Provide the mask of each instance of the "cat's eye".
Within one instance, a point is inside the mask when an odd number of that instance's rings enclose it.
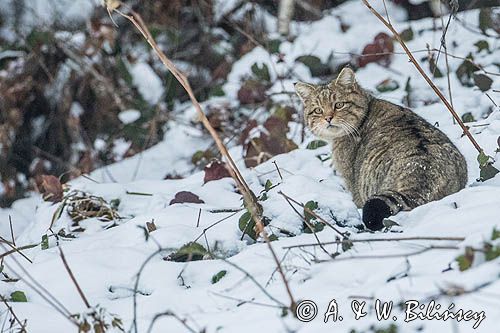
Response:
[[[337,102],[334,104],[336,110],[337,109],[342,109],[346,104],[347,103],[341,102]]]
[[[324,112],[319,108],[317,108],[312,111],[316,114],[321,114]]]

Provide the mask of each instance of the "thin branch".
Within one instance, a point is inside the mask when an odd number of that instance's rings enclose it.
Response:
[[[281,275],[285,288],[290,299],[290,307],[294,312],[296,305],[292,293],[285,275],[280,266],[278,258],[272,246],[268,235],[264,228],[262,220],[262,208],[257,202],[256,196],[251,190],[241,174],[233,159],[216,131],[212,126],[202,109],[201,105],[197,100],[186,76],[180,71],[176,67],[173,63],[163,52],[159,47],[139,14],[129,8],[130,15],[119,10],[118,7],[109,8],[131,22],[141,33],[163,63],[186,91],[202,123],[214,140],[219,150],[228,162],[230,174],[235,181],[242,195],[247,208],[252,216],[256,224],[257,233],[263,237],[271,253]],[[112,2],[125,7],[121,1],[117,0],[107,1],[108,4]]]
[[[377,238],[355,239],[351,239],[348,241],[353,243],[360,242],[382,242],[403,241],[416,241],[420,240],[441,241],[456,241],[461,242],[466,239],[463,237],[433,237],[418,236],[414,237],[389,238]],[[316,246],[319,244],[313,243],[308,243],[306,244],[301,244],[283,247],[283,249],[299,248],[306,247]],[[338,240],[327,242],[322,242],[323,245],[341,244],[345,240],[337,239]]]
[[[26,322],[23,324],[17,316],[12,308],[8,303],[4,297],[5,296],[0,295],[0,299],[4,304],[7,308],[13,317],[15,321],[19,324],[20,328],[19,333],[27,333],[26,328]]]
[[[282,195],[287,202],[294,211],[301,219],[307,226],[313,234],[317,242],[317,244],[321,249],[321,250],[329,256],[331,256],[327,250],[324,247],[322,243],[318,237],[314,228],[299,211],[294,207],[289,198],[280,191],[279,194]]]
[[[166,317],[166,316],[175,318],[178,322],[182,324],[189,332],[194,333],[198,333],[197,331],[192,328],[187,324],[185,319],[183,319],[178,316],[173,312],[169,310],[166,311],[161,313],[156,313],[151,322],[147,331],[149,333],[150,331],[151,333],[153,328],[156,321],[162,317]]]
[[[367,0],[361,0],[371,12],[392,32],[395,38],[400,44],[409,57],[409,59],[414,65],[421,75],[426,81],[436,94],[442,101],[446,107],[458,123],[462,129],[464,134],[467,136],[473,145],[480,154],[483,151],[472,135],[462,121],[460,117],[455,111],[451,105],[446,98],[439,89],[432,81],[425,72],[414,57],[401,37],[392,24],[391,24],[379,13],[371,6]]]
[[[76,279],[73,273],[68,264],[64,254],[61,247],[59,247],[60,255],[61,258],[64,266],[70,277],[78,292],[80,296],[87,308],[90,308],[91,306]]]
[[[39,245],[40,244],[32,244],[19,247],[15,247],[9,242],[5,241],[1,236],[0,239],[4,241],[5,244],[9,245],[12,249],[1,254],[0,255],[0,259],[1,259],[13,253],[17,253],[16,252],[23,256],[25,259],[31,263],[32,263],[32,261],[20,251],[28,249],[33,248]]]
[[[347,236],[347,233],[341,231],[316,213],[308,208],[303,204],[297,201],[285,194],[281,191],[277,192],[286,198],[287,198],[292,202],[300,206],[304,209],[304,211],[318,219],[321,222],[327,226],[328,226],[338,234],[344,238],[348,237]]]
[[[75,319],[71,317],[71,314],[67,308],[54,296],[34,278],[31,275],[19,262],[15,257],[12,257],[12,261],[17,265],[24,274],[20,274],[15,271],[11,266],[5,263],[5,267],[6,267],[22,280],[25,284],[35,292],[50,305],[59,313],[63,316],[67,318],[70,322],[77,326],[78,324]],[[5,249],[4,245],[0,243],[0,246]]]
[[[15,241],[14,233],[13,230],[12,219],[10,213],[9,216],[9,224],[11,236],[12,242],[13,245],[16,246]]]
[[[338,258],[333,259],[321,260],[316,260],[317,263],[332,261],[342,261],[358,259],[387,259],[405,257],[409,257],[419,255],[432,250],[456,250],[461,249],[457,246],[430,246],[419,250],[412,252],[400,254],[378,255],[355,256]]]

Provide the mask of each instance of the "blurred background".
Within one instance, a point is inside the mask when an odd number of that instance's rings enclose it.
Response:
[[[37,177],[44,174],[60,175],[63,182],[100,167],[139,153],[161,141],[171,122],[186,121],[177,116],[189,103],[185,92],[161,63],[132,25],[115,15],[117,28],[99,0],[1,0],[0,8],[0,207],[7,207],[36,187]],[[202,101],[227,94],[223,88],[234,62],[257,47],[265,49],[278,63],[283,56],[280,44],[294,39],[295,32],[289,21],[306,24],[322,19],[325,12],[346,2],[330,0],[295,1],[185,0],[153,1],[124,1],[141,15],[164,52],[187,74],[198,99]],[[285,136],[289,121],[301,122],[292,88],[278,92],[288,97],[277,102],[270,97],[277,92],[271,89],[279,79],[299,77],[292,67],[276,76],[268,65],[250,64],[252,74],[241,81],[237,91],[237,100],[222,107],[205,109],[212,124],[228,142],[243,145],[246,166],[253,166],[272,156],[295,148],[296,144]],[[480,7],[479,24],[461,23],[477,33],[479,42],[483,33],[497,39],[500,32],[500,15],[491,8],[499,3],[495,0],[447,1],[387,0],[388,4],[399,13],[397,21],[409,21],[430,17],[441,27],[440,15],[447,21],[449,14]],[[394,50],[392,38],[382,33],[371,45],[360,45],[358,54],[350,53],[326,61],[316,56],[306,54],[292,60],[309,68],[311,75],[319,80],[329,80],[347,63],[357,69],[374,62],[386,67],[390,61],[389,53]],[[257,145],[248,145],[248,133],[258,125],[249,112],[242,112],[244,108],[253,110],[260,108],[275,118],[265,120],[264,125],[270,134],[261,138]],[[209,159],[217,155],[217,149],[209,147],[195,152],[191,158],[192,170],[203,168]],[[348,33],[351,23],[337,16],[342,31]],[[191,125],[203,131],[201,125],[193,121]],[[164,177],[183,177],[182,172]]]

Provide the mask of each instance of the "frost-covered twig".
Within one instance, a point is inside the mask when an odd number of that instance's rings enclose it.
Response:
[[[252,216],[256,224],[257,234],[262,235],[277,266],[281,276],[287,293],[290,299],[290,307],[293,311],[297,306],[285,275],[280,266],[278,258],[272,246],[268,235],[264,228],[264,224],[262,221],[262,208],[258,203],[255,195],[251,190],[246,182],[224,144],[204,113],[200,104],[196,98],[187,78],[160,49],[140,15],[131,9],[128,9],[129,14],[123,12],[118,8],[125,7],[122,2],[118,0],[106,0],[107,9],[117,13],[131,22],[140,32],[155,52],[162,62],[188,93],[190,99],[202,123],[214,140],[221,154],[226,158],[229,167],[228,169],[232,177],[235,181],[242,194],[246,207]]]
[[[432,81],[419,64],[413,55],[408,48],[406,44],[401,37],[392,24],[387,21],[378,11],[373,8],[367,0],[361,0],[372,13],[392,32],[395,38],[400,44],[408,56],[410,61],[416,68],[421,75],[445,105],[454,118],[458,123],[462,129],[464,133],[479,153],[481,153],[483,150],[476,141],[468,129],[464,124],[462,120],[451,105],[443,94],[439,89]]]

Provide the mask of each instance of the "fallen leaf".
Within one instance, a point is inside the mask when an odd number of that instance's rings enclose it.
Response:
[[[231,177],[231,175],[225,163],[218,160],[214,160],[208,164],[204,169],[204,183],[206,183],[210,181],[217,180],[224,178]]]
[[[169,205],[172,205],[178,203],[204,203],[204,201],[200,199],[197,195],[191,192],[187,191],[181,191],[177,193],[176,192],[175,198],[170,201]]]

